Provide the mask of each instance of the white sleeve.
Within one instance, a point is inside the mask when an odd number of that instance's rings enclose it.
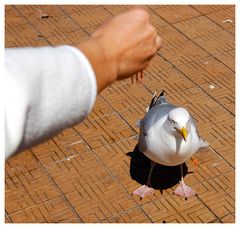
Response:
[[[64,128],[71,126],[83,120],[93,107],[96,98],[97,90],[95,74],[89,62],[82,52],[75,48],[70,46],[60,46],[58,47],[22,48],[14,48],[6,49],[5,54],[5,152],[6,158],[19,151],[35,144],[54,135]]]

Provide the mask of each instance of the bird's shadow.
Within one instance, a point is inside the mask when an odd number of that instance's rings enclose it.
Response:
[[[180,165],[174,166],[167,166],[161,165],[156,163],[156,164],[153,170],[151,178],[151,187],[152,187],[161,191],[168,189],[177,184],[181,180],[181,176]],[[125,154],[131,157],[130,164],[130,174],[132,179],[143,185],[146,184],[148,177],[151,165],[151,160],[145,156],[142,152],[139,151],[138,146],[139,145],[135,145],[134,151]],[[188,173],[188,169],[185,162],[184,164],[183,162],[183,174],[184,176]]]

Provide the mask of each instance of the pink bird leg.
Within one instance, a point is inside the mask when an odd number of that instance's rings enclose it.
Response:
[[[154,190],[153,188],[149,187],[146,185],[142,185],[141,187],[137,189],[131,194],[140,196],[140,200],[146,196],[153,195],[155,195]]]
[[[174,194],[185,198],[187,201],[187,198],[192,196],[196,196],[197,194],[193,189],[185,184],[183,180],[182,180],[177,188],[174,192]]]
[[[146,196],[153,195],[155,195],[154,190],[153,188],[149,187],[150,185],[151,187],[151,181],[150,181],[153,169],[155,165],[155,163],[151,161],[151,165],[148,178],[147,183],[146,185],[142,185],[141,187],[137,189],[131,194],[140,196],[140,200]]]
[[[185,184],[183,178],[183,168],[181,163],[180,167],[181,171],[181,180],[179,186],[177,188],[174,192],[174,194],[185,198],[186,201],[187,199],[187,198],[192,196],[196,196],[197,194],[193,189]]]

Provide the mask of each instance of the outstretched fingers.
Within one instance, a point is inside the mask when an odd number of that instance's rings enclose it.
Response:
[[[134,78],[137,84],[139,83],[143,84],[144,76],[143,71],[139,71],[141,72],[137,72],[135,75],[131,76],[131,84],[134,84]]]

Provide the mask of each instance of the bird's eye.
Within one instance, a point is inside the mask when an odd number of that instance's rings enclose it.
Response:
[[[170,122],[173,124],[176,124],[176,121],[175,121],[171,119],[170,118]]]

